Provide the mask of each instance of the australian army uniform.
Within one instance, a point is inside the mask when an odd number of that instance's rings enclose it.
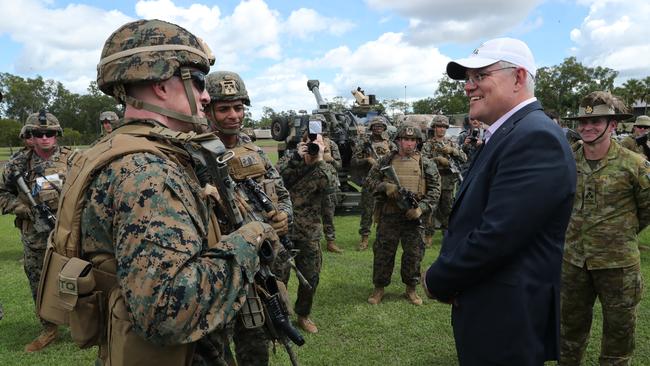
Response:
[[[31,149],[26,149],[14,155],[5,165],[2,180],[0,184],[0,205],[3,214],[12,213],[16,214],[15,225],[21,232],[21,240],[23,244],[24,260],[24,270],[28,279],[33,300],[36,304],[38,289],[48,236],[52,228],[37,210],[32,209],[32,205],[26,193],[19,189],[17,181],[21,175],[36,204],[42,204],[48,207],[52,213],[56,213],[59,197],[59,192],[64,182],[67,169],[67,159],[70,154],[70,148],[56,146],[52,155],[47,159],[43,159]],[[55,330],[57,326],[42,319],[40,320],[45,329]],[[48,119],[56,118],[47,112],[43,116]],[[20,212],[30,211],[27,215]],[[36,114],[29,117],[36,119]],[[58,121],[55,126],[59,126]]]
[[[388,133],[384,131],[378,138],[371,135],[366,136],[357,143],[354,149],[351,161],[351,165],[363,169],[360,173],[363,177],[361,196],[360,203],[361,213],[359,233],[362,237],[359,250],[366,250],[368,243],[368,237],[371,231],[375,201],[372,191],[369,187],[367,177],[370,170],[373,166],[370,162],[376,159],[372,150],[377,153],[377,157],[381,159],[392,151],[397,149],[388,137]]]
[[[596,297],[601,301],[603,314],[603,338],[600,365],[630,365],[633,348],[637,306],[641,298],[643,285],[640,269],[640,257],[637,234],[650,223],[650,164],[641,156],[623,148],[613,139],[607,154],[593,169],[585,158],[582,145],[575,151],[578,175],[577,188],[572,216],[568,227],[565,247],[562,280],[561,319],[562,365],[579,365],[586,347],[593,314],[592,308]]]
[[[439,205],[436,211],[425,219],[425,243],[427,246],[431,244],[431,238],[435,231],[435,222],[434,218],[439,222],[442,229],[446,229],[453,202],[455,188],[459,181],[460,173],[460,167],[467,161],[467,156],[454,141],[446,137],[439,140],[434,137],[423,144],[422,154],[435,162],[441,178],[441,192]]]
[[[301,284],[299,284],[294,310],[299,317],[306,318],[310,315],[316,290],[318,285],[322,262],[322,255],[319,243],[322,231],[321,221],[322,205],[325,196],[333,193],[336,182],[336,173],[333,167],[324,161],[320,161],[309,165],[296,153],[288,151],[278,163],[277,167],[290,194],[293,206],[294,220],[290,228],[290,237],[295,247],[299,252],[295,259],[297,268],[307,280],[312,288],[311,290]],[[287,268],[279,276],[285,284],[289,282],[289,272]]]
[[[228,161],[229,173],[235,182],[240,183],[248,178],[252,178],[271,200],[275,208],[286,213],[290,222],[292,218],[292,206],[289,193],[284,186],[282,179],[262,149],[254,144],[248,135],[240,133],[235,146],[229,149],[235,155]],[[268,342],[263,327],[246,328],[241,320],[237,319],[234,323],[234,331],[232,335],[235,346],[237,364],[241,366],[248,365],[267,365],[269,361],[268,356]],[[248,192],[242,195],[247,202],[248,209],[255,211],[255,219],[264,219],[266,214],[261,207],[256,207]],[[278,273],[289,270],[277,261],[272,269],[274,273]]]
[[[383,288],[390,285],[397,248],[401,241],[403,251],[400,270],[402,282],[407,286],[407,296],[412,303],[422,303],[415,293],[415,286],[419,283],[420,273],[420,264],[424,254],[423,227],[421,219],[409,220],[405,218],[405,209],[399,206],[397,201],[387,197],[384,193],[376,193],[376,202],[375,213],[378,217],[377,223],[376,239],[373,246],[373,282],[376,292],[381,290],[381,294],[374,293],[373,297],[377,294],[379,302],[383,294]],[[380,160],[378,166],[373,167],[369,173],[367,185],[376,192],[382,182],[395,183],[394,179],[388,176],[382,168],[392,166],[399,180],[402,187],[416,194],[418,206],[421,210],[421,217],[425,217],[435,210],[440,196],[440,178],[434,163],[416,151],[409,156],[402,157],[396,152],[392,152]]]

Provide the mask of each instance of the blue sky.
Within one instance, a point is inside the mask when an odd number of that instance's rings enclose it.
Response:
[[[277,111],[289,109],[313,109],[315,103],[306,86],[306,79],[321,79],[321,92],[328,100],[338,95],[352,100],[350,91],[359,86],[381,99],[403,99],[406,85],[406,99],[411,101],[432,96],[449,60],[466,56],[484,40],[502,36],[518,37],[528,43],[535,56],[538,67],[555,65],[571,55],[587,66],[606,66],[620,71],[619,83],[631,77],[640,78],[650,75],[650,64],[645,60],[650,51],[650,28],[645,25],[650,16],[650,3],[644,0],[371,0],[288,1],[270,0],[194,0],[88,1],[32,0],[13,1],[0,0],[0,71],[28,77],[39,75],[60,81],[73,91],[83,93],[95,74],[101,48],[108,35],[123,23],[140,18],[159,18],[180,24],[206,40],[218,59],[212,70],[224,69],[240,72],[251,94],[253,115],[258,118],[264,105]]]

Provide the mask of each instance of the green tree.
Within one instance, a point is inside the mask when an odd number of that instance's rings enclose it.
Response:
[[[41,76],[31,79],[27,79],[7,73],[0,73],[0,89],[4,96],[2,112],[4,116],[13,119],[24,122],[29,115],[44,108],[49,109],[56,95],[56,83],[51,80],[44,80]]]
[[[341,113],[342,112],[349,108],[345,99],[341,96],[335,96],[332,101],[328,103],[329,107],[332,111]]]
[[[11,119],[0,119],[0,146],[7,147],[18,146],[22,146],[22,142],[19,136],[20,131],[22,124],[18,121]]]
[[[427,98],[418,100],[412,103],[412,107],[414,115],[415,114],[434,114],[434,102],[435,104],[434,98],[430,97]]]
[[[458,114],[467,112],[469,108],[468,103],[468,99],[464,90],[464,83],[451,79],[445,74],[440,80],[437,90],[435,92],[432,100],[431,113],[436,114]]]

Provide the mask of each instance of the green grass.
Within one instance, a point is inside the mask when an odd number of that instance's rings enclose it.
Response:
[[[358,216],[337,216],[335,221],[339,246],[345,249],[345,254],[339,255],[323,252],[323,269],[312,315],[319,328],[319,334],[305,335],[306,343],[303,347],[294,347],[301,365],[457,365],[450,320],[450,308],[446,305],[425,299],[422,307],[411,306],[401,295],[404,291],[397,266],[393,274],[393,283],[388,287],[384,301],[378,306],[367,305],[366,300],[371,292],[372,251],[359,252],[355,250],[358,243]],[[0,297],[5,309],[5,318],[0,323],[0,365],[90,365],[95,358],[96,350],[80,350],[74,346],[67,331],[63,327],[63,337],[52,346],[37,354],[24,354],[23,347],[38,335],[40,326],[33,312],[33,305],[25,275],[19,262],[22,252],[18,231],[12,226],[13,216],[0,216],[0,274]],[[639,310],[634,365],[650,365],[650,301],[646,292]],[[592,335],[587,354],[586,365],[596,365],[600,346],[601,324],[600,308],[597,306]],[[272,365],[289,365],[288,358],[280,346],[277,353],[271,356]],[[645,278],[650,279],[650,252],[643,251],[642,266]],[[422,267],[427,267],[437,256],[439,244],[426,252]],[[288,289],[291,297],[295,299],[296,281],[293,275]],[[650,244],[650,231],[646,230],[642,235],[642,242]],[[436,243],[441,240],[436,234]]]

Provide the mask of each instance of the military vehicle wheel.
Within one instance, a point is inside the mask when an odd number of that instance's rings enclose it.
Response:
[[[277,141],[281,141],[285,140],[289,133],[289,124],[286,118],[276,118],[272,120],[271,129],[271,134],[273,139]]]

